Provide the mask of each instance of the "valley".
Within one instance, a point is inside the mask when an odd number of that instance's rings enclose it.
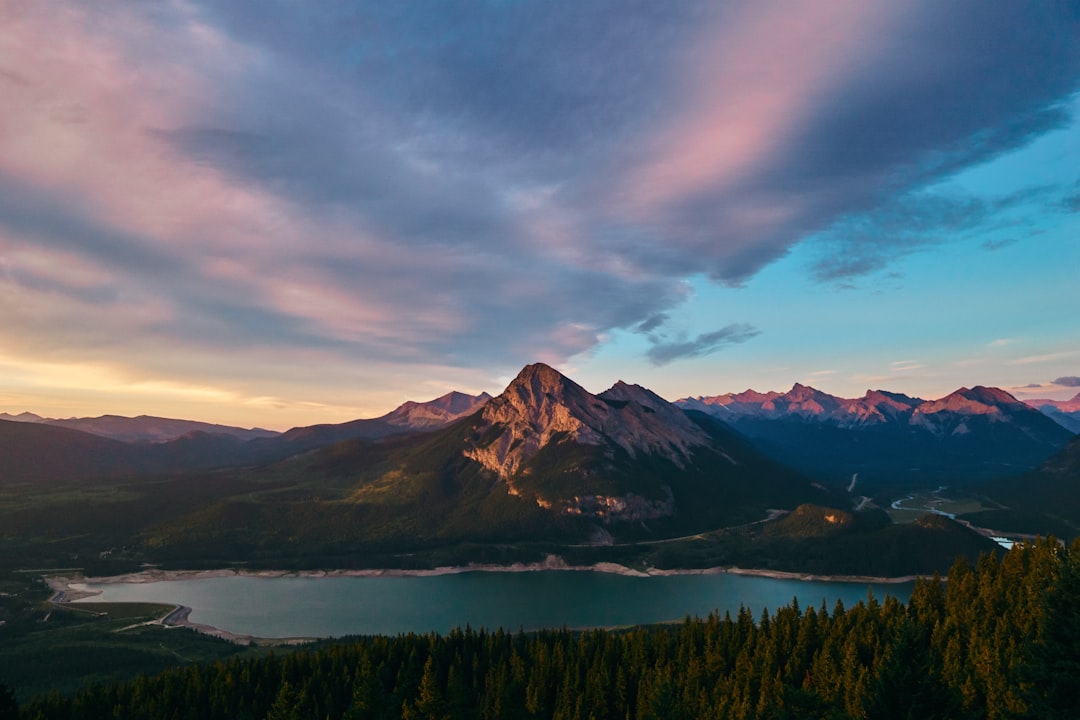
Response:
[[[609,562],[666,568],[736,565],[802,572],[881,575],[941,571],[959,554],[973,556],[989,547],[955,519],[1009,533],[1075,536],[1080,510],[1051,500],[1051,493],[1066,494],[1076,468],[1073,436],[1046,416],[991,388],[964,389],[933,403],[877,391],[859,400],[840,400],[800,385],[788,393],[746,393],[670,403],[641,387],[621,382],[595,396],[545,364],[527,365],[498,397],[450,394],[427,403],[409,403],[382,418],[229,441],[219,453],[197,451],[170,468],[161,465],[175,440],[130,443],[31,422],[0,422],[5,471],[0,477],[0,541],[13,557],[38,565],[102,567],[113,574],[146,565],[191,569],[244,565],[277,569],[427,567],[449,564],[535,562],[553,553],[573,563]],[[878,544],[892,548],[899,537],[918,546],[930,529],[917,521],[925,512],[938,513],[938,556],[872,551]],[[1042,516],[1010,490],[1010,480],[1026,469],[1036,489],[1059,477],[1044,497]],[[923,467],[906,485],[874,470],[900,453]],[[985,480],[989,465],[966,457],[988,447],[1018,455],[997,467],[998,479]],[[197,434],[182,437],[210,449],[221,439]],[[109,426],[141,433],[134,425],[110,419]],[[159,428],[171,426],[155,417],[146,421]],[[846,463],[842,476],[828,468]]]

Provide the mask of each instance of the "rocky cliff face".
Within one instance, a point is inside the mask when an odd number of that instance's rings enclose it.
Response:
[[[512,476],[541,449],[554,440],[597,446],[613,444],[625,450],[632,459],[643,453],[665,457],[680,467],[684,466],[694,446],[708,444],[709,437],[685,416],[683,412],[644,388],[620,383],[599,396],[593,395],[549,366],[541,363],[525,367],[501,395],[488,402],[482,412],[484,443],[467,449],[465,454],[506,478]]]
[[[521,492],[514,478],[530,472],[529,463],[543,449],[556,442],[564,446],[588,446],[598,451],[600,457],[612,460],[620,448],[632,461],[645,456],[665,459],[681,469],[690,462],[694,448],[710,444],[710,438],[680,410],[648,390],[621,382],[597,397],[547,365],[536,364],[525,367],[504,392],[484,405],[475,440],[463,453],[499,475],[513,495]],[[674,507],[669,488],[661,498],[649,498],[630,492],[619,494],[537,494],[537,504],[570,513],[609,519],[639,519],[671,515]],[[588,478],[597,468],[581,466],[580,475]]]

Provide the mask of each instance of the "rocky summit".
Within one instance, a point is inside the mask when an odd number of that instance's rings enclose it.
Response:
[[[517,473],[529,459],[554,440],[592,446],[617,445],[632,459],[646,453],[666,458],[680,468],[689,461],[692,447],[709,444],[709,437],[680,410],[644,388],[620,382],[600,396],[591,394],[546,364],[534,364],[525,367],[500,396],[487,403],[482,413],[484,443],[468,449],[465,454],[506,479]]]

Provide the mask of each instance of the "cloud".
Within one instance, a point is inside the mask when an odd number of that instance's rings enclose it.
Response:
[[[1037,364],[1055,361],[1077,356],[1080,352],[1076,351],[1064,351],[1060,352],[1050,353],[1028,356],[1008,361],[1006,365],[1018,365]]]
[[[1000,7],[983,14],[976,6],[919,4],[897,7],[834,4],[809,6],[796,11],[770,2],[735,6],[704,31],[701,55],[690,54],[699,64],[689,69],[684,111],[658,135],[662,139],[623,195],[630,216],[641,217],[650,208],[650,224],[671,244],[696,251],[712,276],[737,283],[784,253],[794,242],[839,220],[871,211],[890,196],[1022,144],[1066,120],[1067,112],[1054,104],[1076,87],[1079,56],[1066,19],[1040,13],[1038,18]],[[1008,56],[1024,57],[1042,47],[1045,39],[1059,63],[1039,79]],[[841,273],[856,274],[876,268],[892,253],[885,251],[837,268]],[[909,238],[884,239],[879,244],[905,248]],[[983,44],[991,36],[1002,45]]]
[[[656,366],[665,365],[675,360],[705,356],[721,350],[728,346],[743,343],[760,334],[758,329],[747,323],[728,325],[715,331],[701,334],[691,340],[683,340],[671,342],[660,340],[654,341],[645,356]]]
[[[982,243],[983,248],[990,251],[996,251],[1014,244],[1017,242],[1017,238],[1005,238],[1001,239],[995,239],[987,240]]]
[[[818,256],[812,267],[813,274],[821,281],[832,282],[880,271],[898,258],[983,231],[1003,223],[1008,215],[1010,226],[1019,223],[1032,225],[1040,220],[1040,214],[1053,209],[1046,199],[1056,188],[1033,187],[997,197],[983,198],[940,189],[904,193],[885,202],[871,212],[847,216],[837,221],[826,231],[812,239]],[[1016,239],[984,240],[982,247],[988,250],[997,250],[1012,244]],[[1038,212],[1022,215],[1019,219],[1011,215],[1033,203],[1038,206]]]
[[[631,4],[603,1],[459,5],[380,3],[322,5],[256,2],[94,3],[44,0],[0,6],[0,87],[5,100],[0,110],[0,341],[20,357],[115,363],[132,377],[222,378],[232,385],[283,377],[281,395],[318,372],[340,386],[359,385],[366,373],[409,366],[429,376],[477,366],[500,372],[541,357],[556,362],[590,350],[612,329],[656,334],[690,296],[687,278],[701,273],[728,284],[742,283],[807,237],[825,232],[835,252],[813,270],[823,280],[858,276],[1032,200],[1025,195],[984,202],[923,192],[927,184],[1028,141],[1068,119],[1062,101],[1078,87],[1080,52],[1060,4],[1018,7],[971,2],[880,5],[853,2],[800,6],[777,2]],[[647,355],[656,364],[710,353],[758,334],[750,325],[731,325],[690,339],[657,338]]]
[[[1080,387],[1080,377],[1074,376],[1062,376],[1050,382],[1056,385],[1068,387]]]
[[[648,334],[657,329],[670,319],[668,313],[658,313],[643,321],[635,328],[635,332],[644,334]]]
[[[890,372],[894,373],[903,372],[909,372],[927,367],[925,365],[915,360],[905,360],[903,361],[895,361],[890,363],[889,368]]]

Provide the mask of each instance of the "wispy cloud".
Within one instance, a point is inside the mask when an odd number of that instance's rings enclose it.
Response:
[[[1018,240],[1014,238],[993,239],[984,241],[981,246],[988,251],[996,251],[1015,244]]]
[[[1080,355],[1080,351],[1065,351],[1059,352],[1028,356],[1012,360],[1007,363],[1009,365],[1022,365],[1046,363],[1069,358]]]
[[[903,360],[890,363],[889,368],[890,372],[895,373],[901,373],[914,371],[926,367],[924,364],[914,360]]]
[[[818,255],[812,269],[818,280],[833,282],[876,272],[887,267],[898,258],[989,230],[1007,223],[1011,229],[1018,225],[1033,229],[1046,213],[1055,211],[1055,204],[1047,199],[1060,195],[1060,188],[1033,187],[991,199],[938,189],[901,194],[881,204],[872,211],[845,216],[813,239]],[[998,250],[1017,242],[1014,238],[985,240],[981,246],[987,250]]]
[[[729,346],[745,342],[760,334],[759,330],[747,324],[731,324],[712,332],[704,333],[692,339],[684,339],[672,341],[662,340],[654,340],[646,355],[655,366],[663,365],[679,359],[699,357],[715,353]]]
[[[1080,377],[1076,376],[1063,376],[1051,381],[1052,384],[1067,387],[1080,387]]]
[[[643,321],[635,328],[635,332],[646,334],[653,332],[659,328],[670,319],[668,313],[658,313]]]

